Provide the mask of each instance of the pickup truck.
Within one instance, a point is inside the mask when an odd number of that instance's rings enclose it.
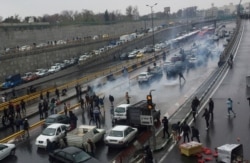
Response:
[[[140,120],[141,115],[147,116],[151,116],[153,117],[153,121],[158,120],[156,121],[160,122],[160,114],[161,116],[160,110],[156,109],[156,105],[154,103],[153,107],[154,106],[152,110],[148,110],[147,105],[147,100],[143,100],[127,107],[127,120],[126,124],[133,127],[145,127],[145,126],[141,124],[141,118]]]
[[[138,83],[147,82],[149,82],[152,78],[152,74],[148,72],[143,72],[139,74],[138,77]]]
[[[75,146],[81,148],[85,148],[85,144],[87,143],[88,139],[90,139],[95,143],[104,139],[105,131],[104,129],[99,129],[95,126],[84,125],[80,125],[75,129],[67,133],[66,139],[67,139],[68,146]]]

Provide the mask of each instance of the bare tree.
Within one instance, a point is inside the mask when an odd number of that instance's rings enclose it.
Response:
[[[133,13],[132,14],[133,10],[133,7],[131,5],[127,7],[126,10],[126,14],[129,19],[132,19]]]

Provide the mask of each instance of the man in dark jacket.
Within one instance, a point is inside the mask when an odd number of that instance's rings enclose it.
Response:
[[[109,95],[109,100],[111,104],[111,106],[113,106],[114,98],[112,95]]]
[[[162,118],[163,130],[163,137],[161,138],[165,138],[165,133],[167,133],[169,139],[170,135],[168,129],[168,120],[166,116],[164,116],[163,120]]]
[[[200,142],[199,135],[199,130],[193,126],[191,127],[192,135],[191,139],[193,142],[193,138],[196,138],[198,142]]]
[[[191,106],[192,110],[192,113],[194,121],[196,121],[196,117],[195,117],[197,113],[197,109],[200,104],[200,102],[198,98],[197,97],[196,95],[192,102]]]
[[[182,132],[183,130],[184,143],[186,142],[186,137],[189,143],[190,140],[189,137],[190,130],[190,126],[189,128],[188,124],[186,124],[186,121],[184,121],[181,127]]]
[[[206,130],[208,130],[209,126],[209,122],[210,114],[207,108],[206,107],[202,116],[203,117],[205,118],[206,124]]]
[[[210,98],[209,103],[209,112],[211,115],[212,120],[213,118],[213,113],[214,107],[214,103],[212,99],[213,98]]]

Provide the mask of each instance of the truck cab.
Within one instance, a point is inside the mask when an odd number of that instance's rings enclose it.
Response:
[[[120,105],[116,107],[115,106],[114,112],[114,116],[113,118],[115,123],[117,123],[119,121],[126,120],[127,118],[127,109],[130,105],[131,107],[131,104],[122,104]]]

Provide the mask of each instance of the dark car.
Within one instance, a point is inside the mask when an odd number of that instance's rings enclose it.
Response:
[[[119,56],[120,60],[127,60],[128,59],[128,55],[130,54],[127,53],[123,53]]]
[[[76,147],[67,147],[63,149],[59,149],[52,151],[54,152],[49,153],[49,161],[52,163],[100,163],[100,161],[91,156],[85,152],[81,149]]]
[[[44,127],[46,127],[51,124],[55,123],[59,123],[68,124],[70,123],[69,117],[65,115],[61,114],[53,114],[51,115],[47,118],[46,119],[44,125]]]

